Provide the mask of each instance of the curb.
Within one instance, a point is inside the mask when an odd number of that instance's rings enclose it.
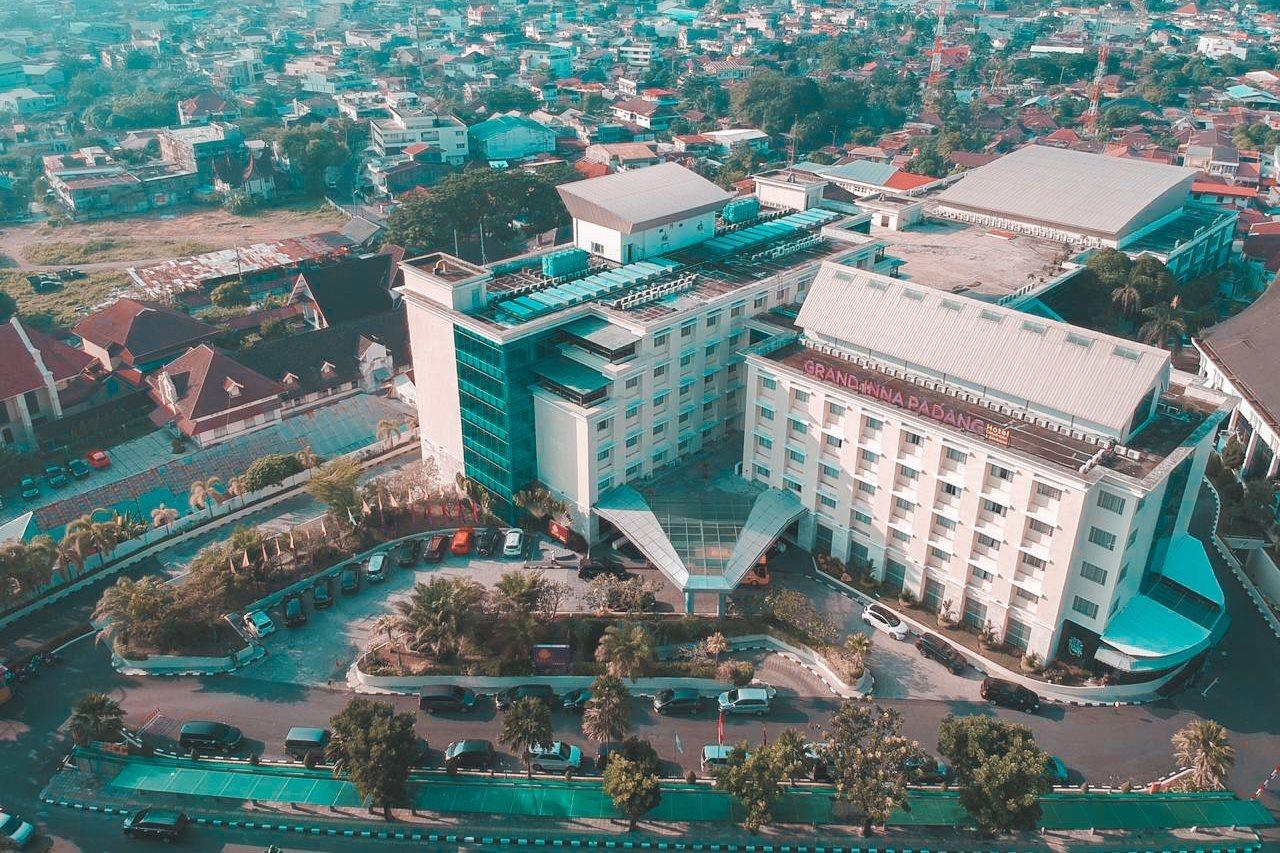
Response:
[[[1237,558],[1227,549],[1218,532],[1222,508],[1221,497],[1213,483],[1206,476],[1203,480],[1213,498],[1214,510],[1211,528],[1211,542],[1219,555],[1243,588],[1245,593],[1261,616],[1274,636],[1280,640],[1280,621],[1262,598],[1255,585],[1244,572]]]

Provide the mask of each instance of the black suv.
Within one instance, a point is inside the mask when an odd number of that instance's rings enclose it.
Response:
[[[303,600],[300,595],[294,594],[284,599],[282,603],[282,609],[286,626],[291,627],[297,627],[305,624],[308,618]]]
[[[498,710],[506,710],[517,701],[524,698],[535,698],[547,704],[549,708],[553,708],[557,703],[557,697],[554,691],[549,685],[537,684],[525,684],[505,689],[495,694],[495,703]]]
[[[125,836],[132,838],[158,839],[171,843],[181,838],[187,826],[188,818],[184,812],[151,808],[145,808],[127,817],[123,823],[122,829]]]
[[[419,692],[419,706],[421,710],[429,714],[444,712],[469,712],[474,709],[477,699],[476,694],[468,688],[456,685],[439,684],[423,686]]]
[[[495,529],[491,528],[487,528],[478,531],[476,535],[475,546],[477,554],[481,556],[490,557],[495,555],[500,541],[500,533]]]
[[[701,711],[704,705],[704,698],[695,690],[687,688],[660,689],[654,694],[653,703],[654,711],[661,715],[676,714],[695,714]]]
[[[936,635],[929,633],[925,633],[916,642],[916,647],[922,656],[933,659],[943,664],[953,673],[958,675],[964,671],[968,665],[966,658],[947,642]]]
[[[339,584],[341,592],[345,595],[351,595],[357,593],[361,588],[359,565],[350,564],[342,568],[339,577]]]
[[[1040,699],[1036,693],[1027,687],[1002,679],[988,677],[983,680],[980,690],[982,698],[994,704],[1006,707],[1033,713],[1039,709]]]
[[[332,606],[334,602],[333,591],[333,581],[332,576],[325,575],[316,580],[313,586],[313,601],[315,609],[324,609]]]
[[[421,544],[420,539],[406,539],[396,548],[395,555],[397,565],[404,568],[412,567],[417,563]]]

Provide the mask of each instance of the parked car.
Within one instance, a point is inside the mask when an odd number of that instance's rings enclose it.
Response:
[[[423,554],[423,558],[426,562],[433,563],[437,563],[443,560],[449,538],[441,534],[437,534],[431,538],[427,545]]]
[[[91,467],[101,470],[109,468],[111,464],[110,458],[106,452],[99,449],[94,449],[85,454],[85,459]]]
[[[1046,768],[1055,786],[1065,786],[1069,784],[1069,772],[1065,764],[1062,759],[1056,756],[1049,756],[1046,760]]]
[[[308,754],[322,756],[331,734],[327,729],[308,727],[291,727],[286,735],[285,742],[286,754],[299,760],[305,760]]]
[[[541,700],[550,707],[554,707],[557,703],[557,697],[554,691],[549,685],[539,684],[526,684],[514,686],[495,693],[495,704],[498,710],[506,710],[515,702],[524,698],[535,698]]]
[[[696,690],[689,688],[665,688],[657,691],[653,698],[653,708],[655,712],[662,715],[679,714],[695,714],[701,712],[705,704],[705,699]]]
[[[289,627],[297,627],[306,624],[308,617],[302,595],[294,594],[285,598],[281,605],[284,616],[284,623]]]
[[[243,739],[241,731],[234,726],[217,722],[195,720],[183,724],[179,732],[179,745],[183,750],[195,752],[202,751],[230,752],[239,747]]]
[[[980,689],[980,696],[993,704],[1033,713],[1039,709],[1040,700],[1037,694],[1027,687],[1003,679],[988,677],[983,680]]]
[[[403,540],[397,547],[395,553],[397,565],[403,568],[413,567],[417,563],[421,546],[421,540],[414,538]]]
[[[745,687],[723,692],[718,698],[718,708],[722,714],[753,714],[762,716],[770,710],[771,697],[769,689],[758,687]]]
[[[69,281],[83,279],[87,277],[87,273],[82,270],[74,268],[68,268],[57,271],[56,276],[63,281]]]
[[[960,674],[968,667],[968,660],[951,645],[941,638],[931,633],[924,633],[915,643],[917,649],[923,657],[930,658],[941,663],[955,674]]]
[[[868,625],[885,632],[895,639],[900,640],[906,640],[909,634],[909,629],[905,622],[889,609],[877,603],[872,603],[865,607],[862,614],[862,621]]]
[[[0,809],[0,838],[7,838],[16,849],[24,849],[35,833],[34,827],[30,823],[23,820],[17,816]]]
[[[477,532],[476,539],[476,551],[480,556],[491,557],[496,553],[501,536],[498,530],[490,528],[486,528]]]
[[[253,610],[244,615],[242,621],[245,629],[260,639],[272,634],[276,629],[274,623],[266,612],[259,610]]]
[[[627,579],[630,575],[622,566],[615,563],[592,560],[584,560],[579,567],[577,574],[579,579],[590,581],[598,577],[606,575],[622,580]]]
[[[726,744],[710,744],[703,747],[699,765],[705,773],[714,769],[728,766],[728,758],[734,747]]]
[[[451,770],[462,769],[489,770],[493,765],[496,758],[495,748],[491,741],[478,739],[451,742],[444,752],[444,761],[446,769]]]
[[[562,699],[562,706],[565,711],[582,713],[585,709],[592,696],[590,688],[579,688],[566,692]]]
[[[79,458],[73,458],[68,461],[67,468],[74,479],[82,479],[88,477],[92,471],[85,461]]]
[[[530,764],[535,771],[556,773],[568,770],[576,771],[580,769],[582,760],[581,748],[561,741],[557,741],[547,746],[535,746],[529,748],[529,758]]]
[[[372,583],[380,583],[386,579],[387,557],[386,553],[378,553],[370,556],[366,564],[365,575],[368,581]]]
[[[926,753],[920,757],[907,759],[903,764],[903,768],[907,770],[912,782],[920,784],[940,784],[947,781],[950,777],[950,769],[947,764]]]
[[[438,684],[423,686],[419,692],[419,709],[429,714],[445,712],[469,712],[475,708],[477,701],[476,693],[468,688],[456,685]]]
[[[812,781],[819,782],[830,781],[830,768],[826,758],[826,743],[806,743],[804,753],[803,766],[805,775]]]
[[[38,481],[28,475],[21,479],[21,494],[24,499],[33,499],[38,497],[40,492]]]
[[[180,839],[185,831],[188,823],[188,816],[181,811],[152,808],[144,808],[124,818],[123,831],[125,836],[136,839],[157,839],[171,843]]]
[[[505,534],[503,546],[503,557],[523,557],[525,553],[525,535],[522,530],[513,528]]]
[[[346,595],[351,595],[357,593],[361,587],[359,567],[355,564],[348,564],[342,568],[339,577],[339,587],[341,592]]]
[[[58,465],[47,465],[44,470],[45,479],[52,488],[58,489],[64,487],[69,484],[69,480],[64,469]]]
[[[474,535],[474,528],[464,527],[457,530],[453,535],[450,544],[450,552],[456,556],[464,556],[470,553],[473,545]]]
[[[325,575],[316,580],[312,588],[313,596],[313,604],[316,609],[324,609],[332,606],[334,602],[332,585],[333,581],[332,576]]]

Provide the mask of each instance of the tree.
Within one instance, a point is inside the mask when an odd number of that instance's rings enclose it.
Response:
[[[1168,303],[1161,302],[1143,310],[1142,315],[1148,319],[1139,329],[1139,338],[1144,342],[1161,348],[1168,346],[1176,353],[1182,349],[1182,340],[1187,330],[1185,312],[1180,308],[1180,297],[1175,297]]]
[[[887,709],[866,701],[849,700],[844,702],[831,718],[826,728],[827,743],[822,753],[836,788],[836,797],[847,802],[863,816],[863,835],[869,837],[874,826],[885,824],[894,810],[907,808],[907,789],[911,760],[923,756],[919,745],[901,734],[901,714],[895,709]]]
[[[392,806],[408,801],[406,785],[409,773],[417,759],[419,747],[414,728],[414,715],[410,713],[396,713],[392,705],[363,698],[353,698],[343,710],[330,719],[332,737],[326,748],[326,755],[332,761],[339,762],[362,798],[369,801],[371,807],[382,806],[384,818],[390,819]]]
[[[389,447],[395,439],[399,438],[402,425],[400,421],[389,419],[382,419],[377,424],[375,428],[375,434],[377,441]]]
[[[0,542],[0,607],[6,607],[11,603],[31,595],[50,582],[54,566],[58,558],[58,549],[49,536],[40,535],[27,542],[16,539]]]
[[[215,287],[209,297],[215,306],[225,308],[241,307],[250,305],[252,300],[242,279],[234,279],[223,283]]]
[[[360,469],[354,461],[349,459],[338,459],[329,463],[319,470],[307,484],[307,492],[326,505],[332,514],[340,520],[350,520],[360,505],[360,499],[356,488],[360,475]]]
[[[939,752],[950,762],[958,785],[960,802],[981,832],[990,835],[1016,830],[1029,830],[1035,827],[1041,815],[1040,797],[1052,791],[1052,780],[1047,767],[1048,755],[1037,746],[1032,734],[1026,727],[990,718],[975,716],[961,717],[947,716],[939,728]]]
[[[304,469],[304,465],[297,455],[269,454],[254,460],[246,469],[241,478],[241,485],[245,493],[254,492],[281,483],[289,477],[299,473]]]
[[[1179,765],[1192,771],[1189,778],[1190,785],[1198,790],[1218,791],[1227,789],[1226,781],[1235,760],[1235,751],[1223,726],[1215,721],[1202,719],[1191,722],[1175,733],[1171,739],[1174,749],[1174,756]]]
[[[219,502],[217,487],[222,484],[221,478],[214,476],[203,479],[198,479],[192,482],[190,487],[188,501],[190,508],[194,511],[202,510]]]
[[[717,663],[719,662],[721,655],[729,651],[731,647],[727,639],[722,632],[716,631],[704,639],[702,646],[706,653],[712,656]]]
[[[514,702],[504,715],[499,736],[499,741],[515,750],[521,757],[530,778],[532,779],[531,748],[550,747],[554,737],[550,711],[545,703],[534,697],[525,697]]]
[[[76,744],[83,746],[96,741],[112,743],[119,741],[123,727],[123,711],[116,701],[101,693],[91,692],[82,697],[75,705],[68,725],[71,736]]]
[[[804,769],[808,759],[807,751],[808,745],[804,735],[797,730],[788,728],[778,735],[773,744],[775,755],[781,766],[783,775],[794,785],[796,779],[796,775]]]
[[[653,661],[654,653],[652,637],[645,627],[637,623],[608,625],[601,638],[595,653],[596,660],[605,664],[608,673],[620,679],[629,678],[633,681],[641,675]]]
[[[279,145],[288,159],[291,171],[301,178],[303,191],[309,196],[321,195],[325,186],[325,173],[328,168],[340,166],[348,161],[350,155],[342,131],[327,124],[295,125],[280,135]]]
[[[621,756],[611,757],[603,773],[603,790],[611,799],[614,805],[628,821],[628,832],[634,831],[640,818],[658,806],[661,800],[661,791],[658,777],[638,763]]]
[[[13,296],[6,292],[0,290],[0,322],[8,323],[17,310],[17,303]]]
[[[179,513],[176,509],[168,507],[162,503],[151,510],[150,515],[153,527],[158,528],[166,526],[173,523],[179,517]]]
[[[529,112],[538,108],[540,102],[533,92],[527,89],[513,86],[495,86],[486,91],[484,98],[485,109],[489,114],[498,113],[504,113],[512,111]]]
[[[473,629],[479,616],[479,609],[485,592],[481,585],[468,579],[455,577],[434,577],[424,583],[416,583],[408,598],[395,601],[395,607],[399,615],[398,629],[408,637],[408,646],[416,651],[428,651],[437,659],[447,659],[457,654],[462,639]]]
[[[499,614],[508,619],[531,616],[540,609],[547,593],[548,579],[540,569],[531,572],[511,571],[503,574],[495,584],[492,593],[495,608]]]
[[[92,616],[94,623],[105,623],[99,633],[99,639],[127,644],[131,642],[155,639],[168,627],[167,622],[176,617],[174,589],[156,576],[147,576],[140,579],[120,578],[103,592]]]
[[[584,708],[582,726],[584,735],[593,742],[602,743],[620,740],[630,731],[630,694],[621,680],[614,675],[605,674],[597,677],[590,688],[591,696]]]
[[[782,794],[781,782],[784,775],[784,768],[779,760],[774,746],[764,746],[750,753],[745,742],[737,745],[730,751],[725,765],[712,771],[718,786],[739,801],[746,810],[742,825],[753,834],[762,827],[771,823],[773,806]]]

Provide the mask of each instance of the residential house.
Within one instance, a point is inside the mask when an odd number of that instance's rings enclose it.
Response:
[[[43,158],[44,176],[55,199],[75,220],[80,220],[138,213],[148,209],[149,204],[140,179],[123,164],[113,160],[102,148],[82,148],[75,153],[48,155]]]
[[[151,396],[157,407],[150,417],[157,426],[171,425],[203,448],[232,437],[279,421],[285,387],[245,366],[207,344],[199,344],[147,377]]]
[[[208,90],[193,97],[179,101],[178,106],[179,124],[184,126],[195,125],[205,125],[215,122],[234,122],[239,120],[242,112],[236,104],[214,91]]]
[[[248,165],[248,153],[243,135],[235,125],[224,122],[212,122],[208,125],[168,128],[158,136],[162,159],[175,163],[187,170],[195,172],[201,185],[212,186],[214,180],[213,165],[215,161],[230,159],[242,168]]]
[[[665,132],[678,116],[674,107],[644,98],[633,98],[624,101],[614,102],[610,107],[614,117],[621,121],[633,124],[657,132]]]
[[[150,372],[175,358],[192,347],[212,340],[219,332],[218,328],[163,305],[129,298],[123,298],[75,323],[73,330],[81,338],[84,351],[109,371],[132,369],[140,373]]]
[[[37,428],[45,423],[60,419],[67,413],[89,404],[104,374],[93,357],[38,331],[26,329],[16,316],[0,326],[0,445],[16,450],[34,450],[38,445]]]
[[[637,142],[620,142],[616,143],[599,143],[588,146],[584,156],[584,160],[614,168],[623,171],[642,168],[660,163],[662,159],[650,144]]]
[[[289,303],[301,305],[303,317],[312,328],[319,329],[391,310],[393,300],[391,290],[398,276],[398,263],[404,252],[398,247],[390,247],[382,252],[364,257],[347,259],[335,264],[305,271],[299,274],[288,299]]]
[[[554,131],[539,122],[515,112],[505,114],[498,114],[469,128],[469,134],[480,158],[488,161],[501,160],[518,160],[538,154],[555,152],[556,136]]]
[[[424,108],[393,105],[388,108],[390,118],[370,121],[371,144],[378,156],[385,157],[401,153],[414,143],[425,143],[438,150],[444,162],[454,165],[461,165],[468,157],[467,126],[453,115],[441,114]]]

